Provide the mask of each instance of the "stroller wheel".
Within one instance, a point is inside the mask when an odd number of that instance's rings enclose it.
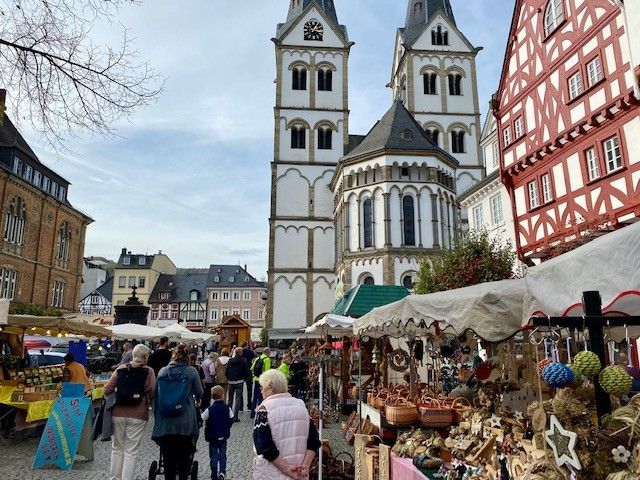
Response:
[[[155,480],[157,476],[158,470],[158,463],[157,461],[153,461],[150,466],[149,469],[149,474],[148,479],[151,480]]]
[[[197,480],[198,478],[198,463],[197,461],[193,461],[192,463],[191,474],[191,480]]]

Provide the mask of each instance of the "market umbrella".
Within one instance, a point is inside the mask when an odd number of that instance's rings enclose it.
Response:
[[[305,329],[305,334],[312,334],[321,333],[327,335],[338,336],[349,335],[353,333],[353,327],[354,319],[351,317],[334,314],[327,314],[321,319]]]
[[[522,323],[527,324],[532,316],[580,316],[584,314],[581,294],[586,291],[599,291],[601,296],[603,314],[619,316],[632,315],[640,315],[640,222],[603,235],[580,247],[556,257],[528,270],[525,280],[527,287]],[[611,328],[611,335],[615,341],[619,341],[625,338],[624,328]],[[640,327],[629,327],[629,336],[634,337],[640,336]]]
[[[56,336],[64,334],[103,338],[111,336],[111,332],[105,328],[97,325],[93,325],[61,317],[51,317],[23,315],[15,315],[9,314],[7,325],[3,325],[2,329],[11,333],[22,334]]]
[[[163,329],[132,323],[128,323],[107,327],[110,331],[110,336],[115,340],[141,340],[156,341],[161,337],[166,336],[172,339],[179,339],[179,334],[172,332],[167,332]]]
[[[526,285],[523,279],[512,279],[493,282],[488,282],[462,288],[423,295],[411,295],[399,301],[377,308],[354,321],[354,333],[359,336],[379,337],[383,336],[404,337],[434,332],[436,322],[440,330],[450,330],[459,335],[470,330],[485,340],[493,342],[502,341],[512,336],[521,329],[522,308],[526,289]]]
[[[217,337],[217,335],[207,333],[193,332],[179,323],[174,323],[170,325],[161,329],[168,334],[175,334],[179,335],[179,339],[183,341],[194,342],[201,343]]]

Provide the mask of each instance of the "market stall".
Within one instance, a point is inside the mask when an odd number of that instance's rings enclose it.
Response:
[[[174,323],[161,329],[165,334],[166,336],[171,337],[175,336],[175,334],[179,335],[178,340],[187,343],[203,343],[215,338],[219,338],[218,336],[210,333],[193,332],[179,323]]]
[[[158,341],[161,337],[166,336],[173,340],[178,339],[180,335],[176,332],[165,331],[164,329],[133,323],[126,323],[107,327],[113,340],[128,340],[151,341]]]

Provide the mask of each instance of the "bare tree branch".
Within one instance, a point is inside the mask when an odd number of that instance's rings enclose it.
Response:
[[[113,123],[118,119],[130,116],[135,110],[148,104],[156,98],[162,89],[162,84],[146,62],[140,61],[126,29],[122,28],[121,42],[117,47],[95,44],[92,40],[92,29],[97,22],[120,27],[116,20],[119,9],[126,5],[138,4],[139,0],[0,0],[0,88],[6,88],[19,117],[28,119],[36,130],[55,148],[64,147],[64,139],[87,131],[107,135],[114,133]]]

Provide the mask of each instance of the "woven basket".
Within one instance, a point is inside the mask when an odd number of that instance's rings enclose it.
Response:
[[[453,421],[457,424],[462,416],[465,412],[473,410],[471,403],[467,399],[462,397],[459,397],[454,399],[448,399],[448,401],[443,405],[449,407],[453,410]]]
[[[418,411],[415,404],[406,400],[406,399],[401,398],[399,399],[395,399],[385,405],[385,416],[388,423],[397,426],[407,426],[415,424],[418,421],[419,417]]]
[[[389,393],[383,390],[379,392],[378,392],[376,396],[373,398],[372,402],[372,406],[378,410],[383,411],[388,398],[389,398]]]
[[[455,413],[452,407],[441,404],[441,402],[436,399],[427,397],[422,399],[419,408],[420,413],[419,420],[422,425],[428,428],[444,428],[449,427],[454,423],[455,417]]]

